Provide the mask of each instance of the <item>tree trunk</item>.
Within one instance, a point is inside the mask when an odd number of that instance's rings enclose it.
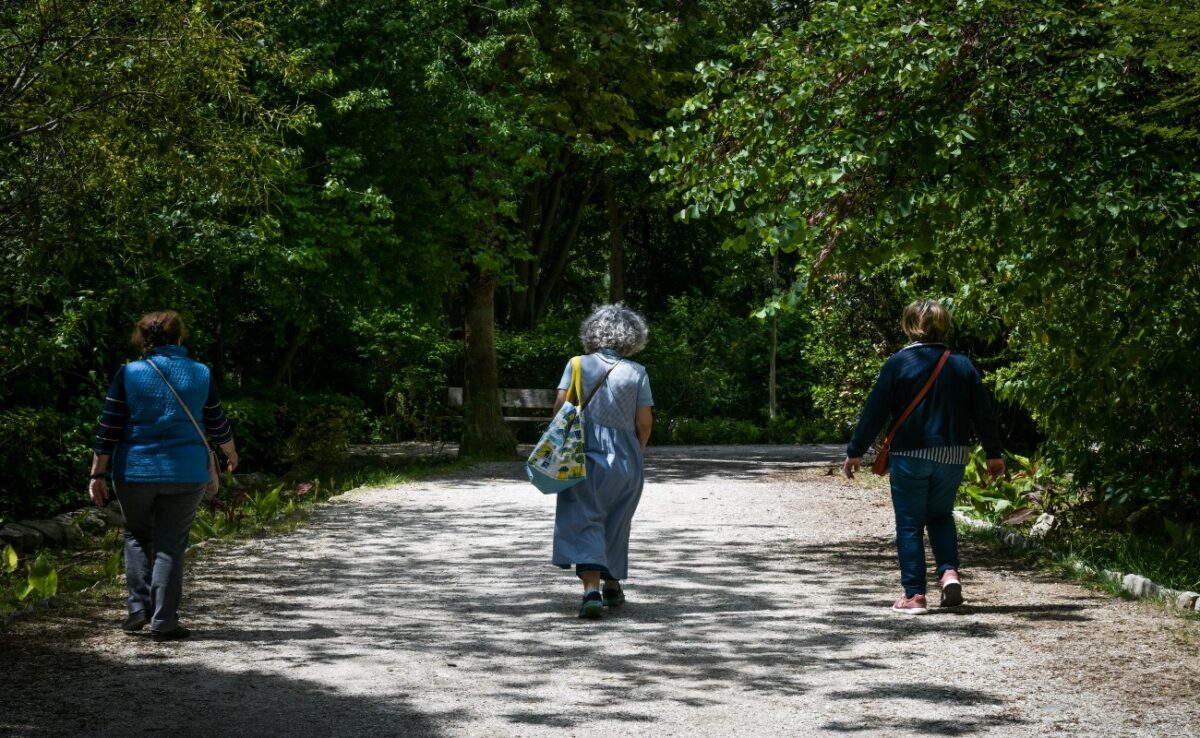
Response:
[[[610,303],[617,303],[623,301],[624,297],[623,272],[624,268],[624,251],[623,224],[614,188],[610,178],[605,174],[605,202],[608,219],[610,249],[609,280]]]
[[[769,365],[769,416],[773,421],[777,416],[776,389],[777,331],[777,313],[773,312],[771,318],[771,343]],[[774,293],[778,291],[779,256],[776,249],[773,253],[772,276],[772,292]]]
[[[776,391],[776,368],[777,346],[777,316],[772,314],[771,321],[771,342],[769,368],[769,416],[773,421],[777,416]]]
[[[213,380],[218,388],[224,388],[224,381],[225,377],[224,364],[225,345],[224,336],[224,322],[222,317],[219,313],[214,328],[214,338],[212,355],[208,357],[212,372]]]
[[[566,233],[556,246],[553,262],[547,266],[539,280],[531,328],[535,326],[545,314],[551,297],[561,283],[570,255],[571,248],[577,236],[588,203],[598,183],[597,178],[592,178],[588,182],[571,211],[572,217]]]
[[[290,387],[290,380],[292,364],[297,354],[303,343],[306,333],[302,328],[296,328],[291,338],[283,356],[271,380],[270,385],[272,387],[280,385],[286,378]]]
[[[527,327],[531,321],[532,303],[530,295],[537,270],[536,255],[529,259],[518,261],[515,266],[516,282],[509,290],[508,325]],[[521,223],[528,243],[533,244],[537,238],[541,195],[541,185],[537,182],[526,196],[521,212]]]
[[[497,281],[495,275],[473,275],[468,278],[465,291],[464,346],[465,365],[464,388],[464,429],[459,452],[461,456],[488,454],[516,456],[516,439],[503,420],[499,396],[498,369],[495,348],[495,321],[494,306]]]

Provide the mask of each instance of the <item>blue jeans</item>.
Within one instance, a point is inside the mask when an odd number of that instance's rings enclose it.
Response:
[[[946,464],[908,457],[893,455],[889,458],[892,499],[895,513],[897,536],[896,540],[902,582],[906,597],[926,593],[926,567],[923,534],[927,528],[939,578],[948,569],[959,570],[956,529],[953,514],[954,501],[965,470],[965,465]]]
[[[177,610],[181,600],[184,559],[190,531],[197,508],[205,493],[205,483],[137,483],[121,482],[113,485],[126,522],[125,553],[129,613],[145,612],[149,617],[152,631],[165,632],[178,628]]]

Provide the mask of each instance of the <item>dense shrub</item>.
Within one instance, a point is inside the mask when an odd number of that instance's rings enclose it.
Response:
[[[770,342],[769,324],[750,314],[750,301],[739,315],[717,299],[681,296],[670,300],[668,312],[651,318],[651,340],[645,352],[637,358],[648,367],[657,407],[677,416],[703,418],[716,416],[766,423],[769,397],[767,380]],[[782,413],[798,417],[808,417],[811,411],[810,391],[812,372],[801,342],[806,317],[787,313],[779,318],[779,342],[777,362],[777,403]]]
[[[16,407],[0,411],[0,468],[5,472],[0,484],[0,521],[24,517],[45,517],[84,502],[90,452],[102,398],[83,398],[67,413],[45,408]]]
[[[498,331],[496,345],[501,387],[543,388],[556,386],[568,359],[583,352],[578,336],[578,329],[583,316],[558,314],[544,320],[534,332]]]
[[[884,362],[890,354],[903,345],[903,335],[899,326],[899,315],[906,301],[896,286],[900,281],[894,273],[884,272],[865,278],[839,274],[812,284],[813,296],[808,308],[810,327],[802,339],[806,357],[813,367],[812,401],[815,416],[823,419],[846,439],[857,423],[859,414]]]
[[[371,442],[371,417],[362,401],[354,397],[328,393],[302,394],[283,388],[275,388],[252,395],[225,400],[225,406],[234,430],[244,471],[284,471],[296,465],[333,463],[345,457],[349,443]]]
[[[371,366],[369,384],[374,393],[383,398],[383,422],[377,425],[377,440],[397,440],[436,437],[447,431],[441,420],[446,414],[447,388],[453,383],[452,376],[462,353],[461,341],[451,339],[444,328],[420,317],[408,306],[360,319],[355,328],[361,337],[359,351],[361,358]]]
[[[51,511],[69,495],[70,483],[73,478],[65,464],[66,448],[64,443],[70,424],[66,416],[52,410],[21,407],[0,411],[0,468],[4,469],[4,494],[0,496],[0,520]]]
[[[284,435],[281,427],[280,408],[274,402],[250,397],[224,399],[223,405],[233,427],[242,467],[246,470],[263,470],[278,471],[282,460]]]

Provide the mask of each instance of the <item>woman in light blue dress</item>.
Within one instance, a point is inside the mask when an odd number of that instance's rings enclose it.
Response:
[[[653,401],[646,368],[628,358],[644,348],[649,334],[643,316],[619,303],[597,307],[581,325],[580,336],[585,353],[581,362],[583,398],[591,397],[582,414],[586,441],[586,480],[558,495],[554,535],[552,563],[564,569],[574,566],[585,590],[579,617],[599,618],[604,608],[622,605],[626,598],[620,583],[628,574],[628,549],[631,523],[643,489],[643,451],[651,434]],[[555,413],[563,405],[571,382],[571,365],[569,361],[559,384]]]

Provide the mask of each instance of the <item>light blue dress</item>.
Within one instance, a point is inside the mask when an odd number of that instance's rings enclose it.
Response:
[[[563,568],[578,565],[601,570],[605,578],[626,579],[628,571],[628,548],[631,525],[643,488],[643,459],[635,428],[635,414],[638,407],[653,405],[648,375],[644,366],[607,351],[582,357],[583,391],[584,399],[604,378],[605,373],[615,366],[583,412],[586,447],[586,480],[558,495],[553,546],[552,563]],[[570,385],[571,367],[569,361],[557,388],[565,391]]]

